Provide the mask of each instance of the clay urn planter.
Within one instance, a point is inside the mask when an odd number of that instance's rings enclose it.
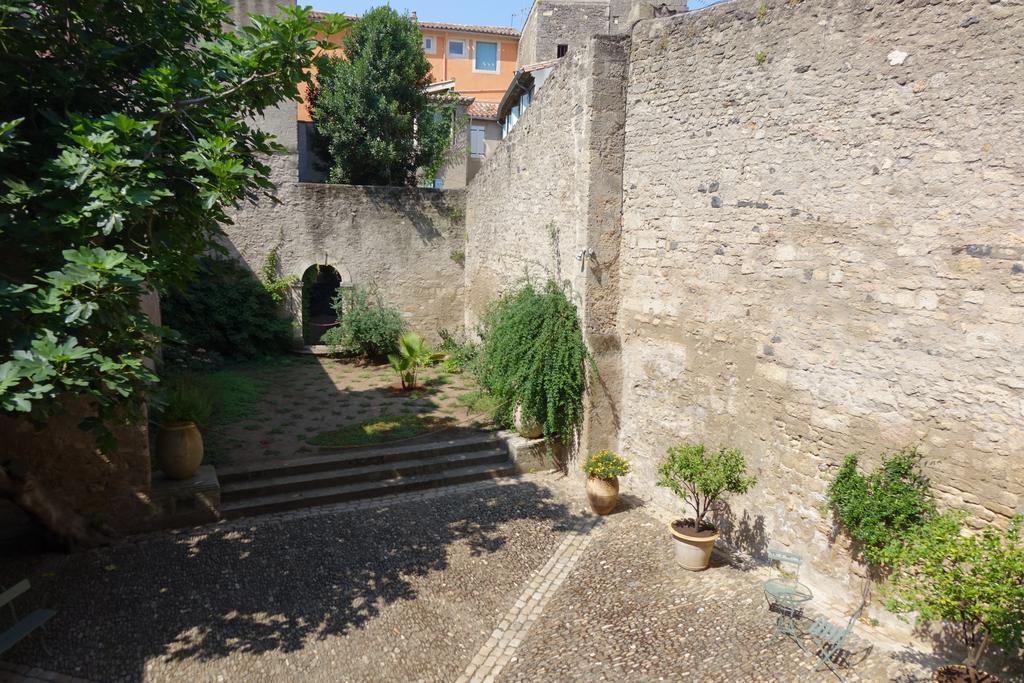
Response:
[[[160,419],[160,428],[156,441],[156,463],[168,478],[174,480],[186,480],[194,476],[202,464],[204,452],[203,440],[197,424],[205,424],[214,411],[209,391],[202,388],[187,375],[170,378],[163,383],[162,404],[159,409]]]
[[[674,521],[670,527],[675,558],[679,565],[690,571],[702,571],[709,566],[714,545],[720,536],[718,529],[705,520],[705,516],[724,493],[746,493],[756,482],[756,478],[746,476],[746,464],[742,453],[735,449],[722,448],[714,452],[708,451],[703,444],[682,444],[668,448],[666,460],[659,466],[657,484],[670,489],[695,512],[694,518]]]
[[[630,470],[630,465],[625,459],[607,450],[602,450],[590,455],[583,464],[583,470],[588,476],[586,484],[586,492],[591,509],[598,515],[607,515],[614,511],[617,505],[619,496],[619,482],[618,477],[627,474]]]
[[[524,415],[521,405],[517,405],[513,415],[514,426],[518,434],[523,437],[532,440],[541,438],[543,435],[543,425],[538,421],[530,417]]]
[[[674,539],[674,553],[677,563],[684,568],[691,571],[702,571],[709,566],[714,546],[721,534],[713,527],[704,527],[699,532],[693,524],[693,520],[676,520],[670,524],[670,531]]]
[[[611,513],[617,505],[619,494],[619,482],[617,477],[612,477],[607,479],[591,476],[586,481],[586,492],[591,509],[598,515],[606,515]]]
[[[965,665],[946,665],[938,668],[934,671],[932,680],[936,683],[1000,683],[1000,679],[994,675],[982,671]]]
[[[194,422],[171,422],[161,425],[156,444],[157,464],[168,478],[174,480],[187,480],[195,475],[203,461],[204,449],[201,433]]]

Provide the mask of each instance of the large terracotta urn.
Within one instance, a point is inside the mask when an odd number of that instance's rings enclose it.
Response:
[[[515,429],[520,436],[529,439],[540,439],[543,435],[543,424],[532,418],[524,415],[521,405],[517,405],[515,409],[513,417]]]
[[[715,529],[701,529],[699,532],[693,527],[678,520],[670,524],[670,530],[672,534],[676,561],[682,567],[691,571],[703,571],[709,566],[714,546],[721,534]]]
[[[195,475],[202,463],[204,452],[202,436],[194,422],[174,422],[161,425],[156,444],[157,464],[167,477],[174,480],[187,480]]]
[[[599,515],[606,515],[615,510],[619,496],[619,483],[617,477],[603,478],[589,476],[586,483],[586,492],[592,510]]]

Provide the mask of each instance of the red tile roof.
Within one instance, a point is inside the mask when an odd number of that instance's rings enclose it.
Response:
[[[492,35],[498,35],[516,38],[520,38],[520,33],[517,29],[510,27],[506,27],[471,25],[467,25],[443,22],[439,22],[417,21],[421,29],[440,31],[447,31],[471,33],[480,33]],[[332,13],[314,10],[311,14],[314,18],[321,18],[332,15]],[[345,15],[349,20],[358,20],[359,16]]]
[[[467,114],[470,118],[481,119],[497,119],[498,109],[498,103],[486,102],[474,102],[467,108]]]

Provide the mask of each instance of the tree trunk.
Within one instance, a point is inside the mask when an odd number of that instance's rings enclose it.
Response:
[[[48,491],[44,485],[30,475],[19,479],[0,465],[0,496],[11,500],[40,522],[57,540],[62,546],[69,549],[94,547],[109,544],[116,534],[108,528],[94,525],[86,518]]]

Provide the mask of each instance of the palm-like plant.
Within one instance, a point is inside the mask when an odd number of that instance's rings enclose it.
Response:
[[[418,369],[436,361],[441,360],[446,356],[442,353],[435,353],[428,348],[424,340],[419,334],[410,331],[401,335],[398,341],[398,353],[388,355],[391,366],[400,376],[403,389],[410,389],[416,386]]]

